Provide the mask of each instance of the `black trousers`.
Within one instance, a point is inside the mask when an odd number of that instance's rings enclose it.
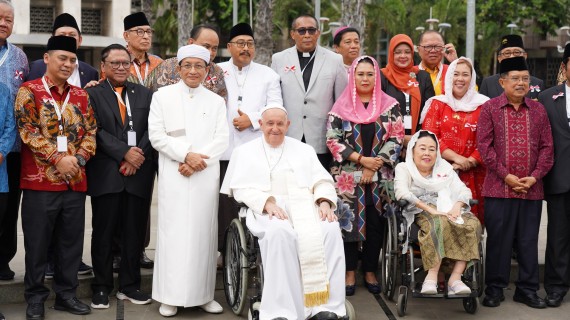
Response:
[[[44,284],[44,276],[47,260],[48,245],[53,241],[55,248],[54,262],[55,266],[53,284],[53,289],[58,297],[66,300],[75,297],[76,289],[78,285],[77,268],[81,260],[84,237],[85,213],[85,193],[68,190],[55,192],[46,191],[24,190],[22,202],[22,226],[24,235],[25,255],[25,298],[28,303],[43,303],[49,295],[50,291]]]
[[[564,296],[568,291],[570,287],[570,192],[553,195],[546,195],[548,214],[547,239],[545,261],[544,286],[547,293],[558,293]]]
[[[20,152],[10,152],[6,158],[8,176],[9,192],[6,200],[0,200],[0,266],[7,266],[16,254],[17,248],[17,223],[21,197],[20,182],[20,171],[21,167]]]
[[[234,199],[229,197],[225,194],[220,194],[219,197],[218,220],[218,251],[223,252],[225,247],[224,238],[226,228],[228,227],[233,219],[238,217],[238,208]],[[220,187],[222,183],[228,167],[229,161],[224,160],[220,160]]]
[[[92,285],[93,292],[105,291],[108,295],[114,288],[113,269],[113,242],[116,231],[120,232],[121,264],[119,274],[119,291],[124,293],[139,290],[141,281],[140,270],[140,249],[144,240],[147,218],[146,214],[147,199],[124,192],[114,193],[91,198],[92,210],[92,225],[93,229],[91,247],[91,252],[94,274]]]
[[[485,281],[486,287],[485,294],[496,297],[502,294],[502,289],[508,287],[511,264],[511,252],[514,244],[518,251],[519,274],[516,283],[517,290],[522,291],[523,294],[534,294],[539,288],[538,247],[538,237],[542,207],[542,200],[534,200],[495,198],[485,197],[484,211],[487,234],[485,270],[486,274]]]
[[[377,272],[380,252],[380,250],[383,244],[383,236],[386,219],[381,216],[374,205],[367,205],[365,209],[366,219],[366,241],[363,241],[362,256],[362,266],[363,272]],[[359,242],[345,242],[344,246],[346,266],[346,271],[354,271],[357,269],[358,259],[358,246]]]

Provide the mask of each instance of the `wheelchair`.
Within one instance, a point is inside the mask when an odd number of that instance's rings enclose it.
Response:
[[[421,294],[422,283],[416,281],[416,275],[422,272],[428,272],[421,266],[421,257],[417,235],[419,231],[419,226],[412,224],[409,235],[406,226],[406,220],[402,213],[402,209],[408,204],[405,200],[399,200],[393,214],[388,215],[384,235],[384,242],[381,252],[381,280],[383,295],[393,302],[397,290],[398,294],[396,303],[398,315],[402,318],[406,314],[409,292],[415,298],[431,298],[462,299],[464,310],[470,314],[476,314],[480,304],[479,300],[484,290],[484,254],[485,237],[483,233],[479,242],[479,260],[466,268],[462,277],[462,281],[471,288],[472,292],[468,294],[447,295],[447,290],[440,290],[434,295],[425,295]],[[476,200],[470,200],[470,205],[478,204]],[[406,239],[408,239],[408,246],[404,248]],[[401,285],[397,288],[398,280]]]
[[[248,320],[258,320],[264,279],[263,268],[258,240],[247,228],[245,221],[245,217],[247,209],[244,205],[239,204],[240,209],[238,218],[233,219],[230,225],[226,230],[224,239],[225,249],[223,263],[223,275],[224,291],[227,302],[235,315],[240,316],[248,304]],[[346,315],[343,319],[356,320],[356,314],[352,305],[348,300],[345,299]]]

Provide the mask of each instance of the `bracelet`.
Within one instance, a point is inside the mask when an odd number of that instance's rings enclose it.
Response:
[[[325,202],[329,203],[329,207],[330,205],[332,209],[332,205],[330,201],[326,199],[322,198],[317,201],[317,205],[320,206],[321,203]]]
[[[357,163],[359,166],[361,164],[361,160],[363,156],[362,155],[361,153],[358,158]]]

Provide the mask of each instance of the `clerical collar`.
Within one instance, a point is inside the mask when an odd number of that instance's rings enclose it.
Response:
[[[315,50],[308,52],[302,52],[298,50],[297,50],[299,58],[311,58],[315,52],[316,51],[316,47]]]

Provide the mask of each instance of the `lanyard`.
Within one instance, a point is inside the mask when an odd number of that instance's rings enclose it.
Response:
[[[66,107],[70,97],[70,93],[68,92],[61,108],[61,110],[58,104],[53,97],[49,88],[45,80],[45,76],[43,77],[42,78],[42,82],[46,91],[50,95],[52,104],[53,104],[58,118],[58,125],[60,135],[64,134],[63,133],[63,129],[62,114],[64,111]]]
[[[311,57],[310,59],[305,66],[305,67],[302,68],[301,73],[302,75],[307,67],[315,57],[317,53],[316,50]]]
[[[150,62],[148,59],[145,62],[145,76],[143,81],[139,68],[136,63],[133,63],[138,79],[140,84],[144,86],[145,86],[145,82],[147,78],[148,74],[148,70]]]
[[[403,92],[404,96],[405,96],[406,106],[405,105],[406,109],[406,115],[409,115],[410,113],[410,95],[407,93]]]
[[[238,87],[239,94],[238,95],[238,110],[241,105],[243,101],[243,94],[245,83],[247,79],[248,74],[252,67],[252,64],[248,65],[248,69],[245,75],[245,77],[242,83],[240,84],[238,80],[237,75],[238,71],[233,63],[233,61],[230,61],[231,65],[234,71],[234,77],[236,84]]]
[[[128,92],[125,92],[125,96],[126,98],[127,99],[123,100],[121,95],[118,93],[107,79],[108,82],[110,87],[113,91],[117,97],[119,101],[125,105],[127,112],[127,118],[130,129],[130,131],[134,131],[133,127],[133,123],[130,105],[128,96]],[[125,91],[127,90],[125,86]]]
[[[7,50],[0,60],[0,67],[1,67],[7,58],[10,50],[10,46],[7,42],[6,44],[7,46]]]

